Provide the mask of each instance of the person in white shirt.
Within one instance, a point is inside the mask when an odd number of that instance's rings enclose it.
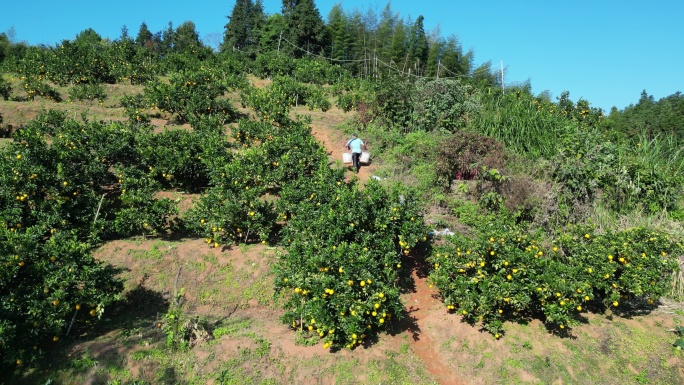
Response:
[[[346,147],[352,154],[352,158],[353,166],[357,174],[358,174],[360,166],[359,161],[362,151],[366,149],[366,144],[359,138],[357,134],[353,134],[353,137],[347,142]]]

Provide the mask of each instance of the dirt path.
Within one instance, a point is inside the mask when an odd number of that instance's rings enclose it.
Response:
[[[312,116],[312,134],[316,139],[320,143],[324,146],[331,161],[342,161],[342,154],[348,152],[345,147],[346,142],[351,138],[345,136],[337,127],[351,116],[335,108],[324,113],[315,111],[303,111],[300,113]],[[348,180],[352,178],[356,175],[362,185],[366,183],[374,173],[376,166],[372,163],[365,165],[362,164],[359,173],[355,174],[350,164],[345,164],[348,170],[347,175]],[[367,149],[372,153],[372,145]]]
[[[406,297],[406,308],[412,324],[406,331],[410,338],[412,350],[422,361],[430,374],[442,385],[461,385],[463,384],[444,361],[445,356],[440,354],[438,350],[439,348],[437,341],[432,340],[426,331],[429,327],[431,317],[437,316],[441,311],[441,303],[436,297],[437,292],[429,286],[426,278],[418,274],[418,269],[414,269],[412,275],[414,283],[414,291]]]
[[[441,303],[436,297],[436,291],[429,287],[425,275],[420,273],[421,267],[417,262],[413,268],[412,276],[414,284],[414,291],[407,295],[405,299],[409,319],[405,329],[410,338],[412,351],[421,359],[429,373],[437,379],[441,385],[459,385],[463,384],[444,361],[444,357],[439,354],[437,342],[432,340],[426,331],[429,327],[431,319],[445,313],[441,308]],[[337,128],[348,116],[336,111],[330,111],[326,113],[308,112],[312,117],[312,134],[326,149],[331,161],[341,161],[343,153],[347,151],[345,145],[348,139]],[[372,164],[361,166],[358,176],[360,183],[365,184],[373,174],[376,166]],[[355,175],[350,166],[346,176],[350,179]]]

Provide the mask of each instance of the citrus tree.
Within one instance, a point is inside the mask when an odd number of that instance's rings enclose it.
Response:
[[[399,279],[406,269],[402,265],[403,259],[416,244],[426,239],[419,207],[407,192],[396,186],[388,191],[377,183],[371,182],[362,190],[355,182],[343,182],[343,174],[324,165],[312,178],[302,179],[283,188],[282,197],[282,219],[287,221],[281,236],[287,250],[276,262],[276,292],[285,297],[286,314],[281,318],[293,328],[325,341],[323,348],[354,348],[382,330],[386,330],[391,322],[403,316],[404,307],[399,298],[401,287]]]
[[[619,314],[625,303],[652,305],[670,288],[666,279],[678,266],[675,255],[681,255],[682,246],[661,232],[640,228],[599,233],[589,226],[571,226],[553,241],[545,240],[542,234],[526,230],[514,224],[494,221],[488,226],[482,226],[474,236],[455,235],[436,248],[429,260],[434,265],[429,279],[439,290],[448,311],[456,313],[472,324],[479,323],[498,338],[503,334],[504,321],[538,317],[558,333],[568,333],[568,327],[579,324],[580,314],[592,310],[612,309]]]

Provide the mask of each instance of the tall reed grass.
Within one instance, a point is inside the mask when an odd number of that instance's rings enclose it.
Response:
[[[530,94],[523,92],[513,92],[508,94],[488,96],[484,98],[482,111],[471,122],[471,127],[482,134],[493,137],[505,144],[509,148],[529,159],[550,158],[557,153],[559,142],[565,137],[577,129],[569,120],[564,118],[555,104],[537,100]]]

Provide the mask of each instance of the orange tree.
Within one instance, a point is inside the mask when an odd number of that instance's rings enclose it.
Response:
[[[666,292],[668,284],[666,279],[677,266],[675,255],[682,254],[681,246],[662,233],[641,228],[597,234],[592,227],[570,227],[552,242],[543,240],[542,234],[529,231],[508,221],[495,219],[486,226],[480,226],[474,236],[455,235],[436,248],[429,259],[434,266],[429,279],[439,290],[448,311],[457,313],[472,324],[479,323],[497,338],[503,335],[503,321],[539,317],[551,328],[560,333],[568,333],[568,326],[579,324],[580,314],[591,309],[613,308],[618,313],[625,305],[623,301],[652,304]]]
[[[154,107],[175,115],[179,121],[185,122],[203,115],[214,115],[218,114],[230,118],[236,114],[235,110],[230,101],[222,97],[228,89],[242,84],[244,77],[225,77],[219,72],[200,69],[179,72],[171,75],[168,84],[159,80],[150,81],[146,84],[144,93],[150,107]]]
[[[280,237],[288,250],[278,260],[275,266],[276,278],[275,291],[286,298],[286,313],[282,318],[289,326],[324,340],[324,348],[352,348],[362,343],[381,330],[387,330],[388,324],[403,315],[403,306],[399,298],[401,288],[398,282],[402,269],[402,256],[424,238],[424,228],[418,206],[409,193],[397,187],[387,190],[374,181],[360,189],[356,182],[343,182],[344,171],[330,169],[326,161],[311,178],[301,178],[283,187],[278,207],[283,219],[288,219]]]
[[[266,197],[279,193],[280,189],[292,181],[310,176],[322,161],[327,159],[325,152],[310,134],[310,129],[306,123],[287,119],[287,126],[282,127],[263,121],[258,122],[242,120],[234,130],[232,135],[239,150],[230,159],[223,162],[215,162],[209,165],[210,187],[193,208],[186,215],[186,226],[191,230],[203,236],[208,244],[215,246],[243,242],[265,241],[271,237],[276,224],[276,214],[272,200]]]
[[[104,307],[116,299],[122,288],[121,282],[115,278],[111,269],[95,260],[90,253],[93,243],[99,236],[98,203],[102,201],[101,188],[107,178],[107,161],[93,151],[88,127],[74,121],[68,121],[62,113],[47,113],[14,134],[14,141],[0,151],[0,262],[3,266],[0,277],[0,359],[6,363],[27,362],[37,357],[45,343],[59,340],[76,320],[79,324],[102,314]]]
[[[0,262],[3,266],[0,270],[0,353],[0,359],[6,363],[27,363],[39,357],[46,344],[57,342],[71,327],[73,321],[86,322],[102,315],[105,306],[117,299],[123,285],[114,275],[111,267],[95,260],[90,253],[90,245],[80,240],[70,231],[50,231],[40,224],[19,229],[10,227],[6,222],[2,222],[0,228]]]
[[[140,163],[149,170],[149,174],[167,188],[178,188],[190,192],[196,192],[208,187],[210,179],[209,174],[210,170],[206,164],[207,160],[226,163],[230,162],[230,154],[227,150],[228,144],[224,135],[215,131],[189,131],[177,129],[179,130],[169,130],[156,134],[150,132],[136,136],[140,158]]]
[[[262,177],[265,163],[255,149],[251,149],[235,157],[233,161],[217,167],[212,173],[212,185],[185,216],[186,227],[204,237],[206,242],[215,247],[222,245],[242,242],[246,243],[258,240],[265,240],[269,237],[274,220],[274,213],[272,203],[264,199],[268,189]]]
[[[12,87],[10,83],[5,80],[1,75],[0,78],[0,97],[2,97],[6,101],[10,99],[10,96],[12,92]]]
[[[150,156],[140,145],[145,143],[164,144],[150,139],[152,127],[138,122],[83,122],[67,119],[65,112],[48,111],[14,134],[13,140],[0,151],[0,261],[3,265],[0,278],[0,359],[6,363],[17,362],[26,363],[39,356],[44,343],[59,340],[73,326],[77,327],[101,315],[107,305],[115,301],[123,286],[110,268],[96,261],[89,252],[104,238],[142,234],[162,233],[168,230],[170,216],[175,213],[175,207],[169,199],[156,199],[153,195],[163,187],[157,171],[171,166],[173,170],[186,170],[166,161],[160,156]],[[201,128],[196,137],[202,151],[195,156],[208,158],[200,165],[177,154],[166,154],[191,171],[187,179],[206,173],[208,168],[220,162],[219,154],[226,154],[225,141],[209,128],[210,122],[199,121]],[[167,141],[176,140],[172,135],[166,135]]]

